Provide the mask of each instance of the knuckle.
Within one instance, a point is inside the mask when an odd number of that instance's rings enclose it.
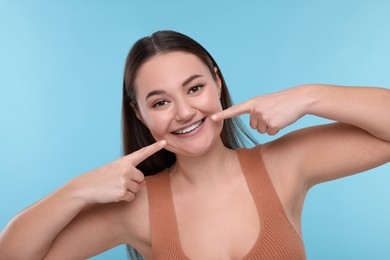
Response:
[[[123,188],[128,186],[129,185],[129,181],[128,178],[127,178],[123,176],[120,181],[121,185],[122,188],[123,186]]]
[[[232,106],[230,110],[232,113],[237,113],[238,111],[238,106]]]
[[[136,194],[138,192],[140,188],[138,184],[136,183],[135,182],[133,190]]]
[[[263,112],[260,106],[254,106],[252,111],[256,114],[258,115],[262,115],[263,113]]]
[[[119,200],[125,198],[127,194],[128,191],[125,189],[123,188],[118,191],[118,196]]]
[[[274,121],[270,121],[268,124],[268,125],[270,129],[273,129],[277,128],[278,125],[277,122]]]
[[[144,175],[139,171],[135,171],[137,172],[134,172],[133,178],[140,182],[144,180]]]
[[[114,161],[118,164],[126,164],[127,162],[127,158],[129,157],[126,156],[122,156],[124,157],[121,157]]]
[[[120,179],[122,182],[126,182],[129,178],[129,172],[125,169],[123,169],[120,173]]]
[[[262,114],[262,116],[263,120],[269,124],[274,120],[271,119],[273,119],[271,115],[269,113],[266,113]]]
[[[117,168],[120,164],[121,166],[122,160],[122,158],[120,158],[110,163],[110,167],[113,168]]]
[[[228,114],[226,113],[228,112],[222,111],[218,114],[218,119],[222,119],[227,117]]]
[[[132,181],[133,182],[129,182],[126,187],[128,188],[128,190],[133,192],[136,191],[137,188],[135,183]]]

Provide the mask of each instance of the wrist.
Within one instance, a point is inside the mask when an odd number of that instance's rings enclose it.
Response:
[[[300,94],[303,98],[304,114],[316,114],[316,108],[320,102],[321,95],[320,93],[323,87],[322,85],[316,84],[306,84],[299,86],[301,92]]]
[[[73,201],[79,205],[80,207],[84,207],[89,204],[89,202],[87,198],[87,196],[85,196],[86,192],[84,190],[81,185],[78,184],[76,179],[73,179],[60,188],[59,191],[62,195],[67,197],[67,199]]]

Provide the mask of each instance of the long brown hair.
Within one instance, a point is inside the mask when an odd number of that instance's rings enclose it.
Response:
[[[208,68],[214,80],[219,77],[222,85],[220,101],[223,109],[229,108],[233,104],[223,76],[217,64],[207,50],[194,40],[187,36],[177,32],[171,31],[157,31],[150,36],[142,38],[135,43],[131,49],[127,57],[124,73],[122,105],[122,124],[123,146],[124,154],[129,154],[156,141],[149,130],[137,117],[130,103],[136,104],[135,96],[136,96],[134,83],[140,66],[155,55],[175,51],[180,51],[190,53],[197,56]],[[253,137],[248,133],[239,118],[229,118],[224,121],[223,128],[220,136],[225,146],[229,148],[234,149],[241,147],[245,147],[248,142],[257,143]],[[146,176],[155,174],[170,166],[175,162],[176,158],[175,154],[169,151],[163,149],[145,160],[137,166]],[[219,69],[215,73],[215,66]]]

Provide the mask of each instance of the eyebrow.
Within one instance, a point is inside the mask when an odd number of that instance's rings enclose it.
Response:
[[[163,90],[156,90],[149,92],[146,97],[145,100],[146,100],[152,96],[155,95],[157,95],[167,93]]]
[[[183,87],[187,85],[192,81],[197,78],[202,77],[202,75],[194,74],[196,75],[191,76],[186,80],[182,83],[182,85]]]
[[[182,87],[184,87],[190,83],[195,79],[200,77],[204,77],[202,75],[196,74],[191,76],[182,83]],[[155,90],[150,92],[149,92],[145,98],[145,100],[146,100],[152,96],[155,95],[163,94],[167,92],[164,90]]]

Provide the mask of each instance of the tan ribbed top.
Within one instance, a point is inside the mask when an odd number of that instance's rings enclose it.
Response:
[[[255,202],[260,220],[260,233],[257,240],[252,248],[243,259],[267,259],[265,260],[280,259],[292,260],[295,259],[306,259],[303,241],[290,223],[286,216],[283,208],[270,179],[265,169],[259,150],[260,146],[251,149],[245,148],[236,149],[242,170],[244,174],[250,191]],[[185,254],[181,246],[176,219],[168,169],[157,174],[146,178],[149,202],[152,233],[152,243],[153,259],[189,259]]]

